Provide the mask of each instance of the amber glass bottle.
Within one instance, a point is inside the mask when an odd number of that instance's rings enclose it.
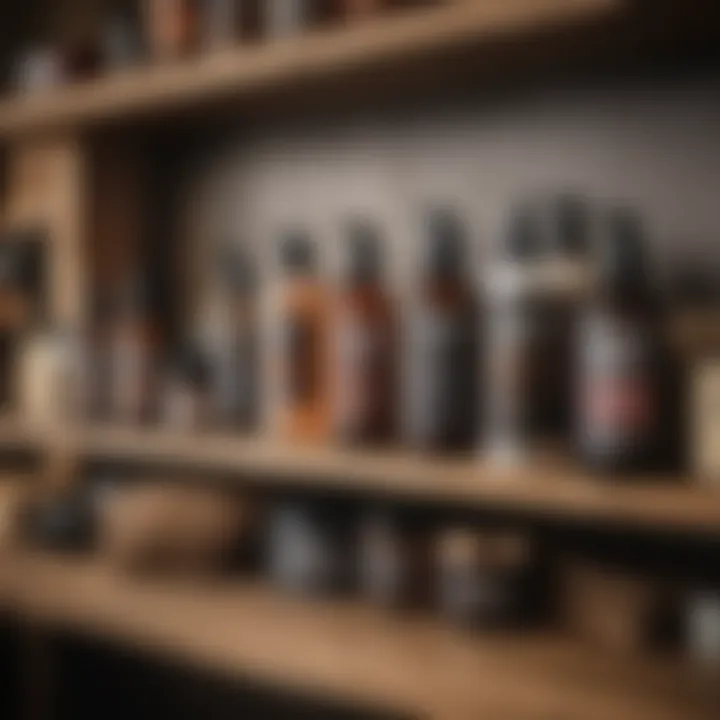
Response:
[[[142,8],[150,53],[154,60],[159,61],[174,60],[192,53],[196,49],[198,41],[198,0],[143,0]]]
[[[427,219],[425,250],[420,284],[409,311],[404,350],[405,358],[403,384],[403,431],[406,441],[417,449],[452,450],[471,447],[475,441],[478,398],[477,385],[477,309],[473,292],[465,273],[467,264],[464,229],[454,213],[442,210],[432,212]]]
[[[280,311],[280,330],[281,334],[279,372],[281,395],[279,418],[280,433],[286,440],[315,442],[325,440],[331,429],[330,367],[329,336],[329,295],[317,276],[315,247],[307,234],[294,232],[284,238],[281,248],[281,261],[285,272]]]
[[[347,443],[384,442],[391,438],[394,425],[395,406],[394,328],[391,302],[381,283],[381,255],[378,237],[373,227],[364,222],[356,222],[350,228],[344,287],[340,291],[336,305],[333,340],[334,376],[334,420],[336,435]]]

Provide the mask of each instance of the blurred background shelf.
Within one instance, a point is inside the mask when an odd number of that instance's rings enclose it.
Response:
[[[19,415],[8,413],[0,415],[0,446],[6,450],[42,450],[49,441],[49,429],[28,422]]]
[[[444,54],[465,54],[474,47],[508,37],[517,37],[593,20],[622,6],[619,0],[506,0],[502,3],[468,0],[459,0],[436,8],[400,13],[367,21],[353,27],[321,29],[300,37],[275,42],[262,46],[234,49],[171,65],[140,69],[28,97],[9,99],[0,104],[0,138],[39,131],[71,127],[75,128],[110,122],[124,124],[147,116],[190,114],[201,115],[210,107],[231,102],[259,100],[269,93],[285,92],[300,83],[333,78],[353,80],[353,72],[364,69],[374,71],[373,84],[379,84],[404,71],[406,61],[429,56],[437,60]]]
[[[4,560],[0,568],[0,595],[25,617],[47,626],[102,637],[163,657],[255,681],[300,688],[418,716],[449,720],[476,718],[581,718],[588,720],[706,720],[712,718],[714,691],[692,668],[670,659],[645,662],[606,656],[549,634],[493,635],[480,637],[455,632],[422,617],[384,615],[354,602],[323,601],[309,604],[284,597],[263,587],[238,583],[196,586],[126,579],[112,573],[100,563],[26,555]]]
[[[188,435],[148,428],[137,429],[111,426],[87,426],[62,433],[55,439],[86,459],[109,459],[172,465],[243,474],[255,481],[267,476],[284,484],[345,491],[375,493],[413,500],[447,503],[476,508],[494,508],[565,518],[626,524],[635,527],[707,533],[720,532],[720,493],[686,478],[658,476],[605,480],[591,476],[557,454],[540,455],[534,462],[517,469],[495,467],[478,457],[448,458],[427,457],[400,452],[363,452],[326,447],[287,446],[261,438],[194,434]]]

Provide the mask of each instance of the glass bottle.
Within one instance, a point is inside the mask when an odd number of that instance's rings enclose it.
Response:
[[[579,335],[578,362],[579,391],[577,397],[577,431],[580,450],[585,462],[594,469],[612,472],[652,469],[658,459],[663,417],[660,368],[662,355],[657,304],[649,287],[645,254],[645,239],[638,216],[631,211],[614,210],[599,224],[599,282],[595,295],[583,314]]]
[[[472,289],[465,275],[467,265],[465,233],[456,215],[450,211],[439,210],[429,213],[426,222],[425,252],[422,263],[421,278],[408,314],[404,360],[402,420],[404,438],[414,448],[431,450],[454,450],[472,446],[476,433],[477,395],[477,310]]]
[[[198,16],[198,0],[143,0],[144,23],[151,57],[158,61],[165,61],[178,59],[193,52],[197,46],[199,25]]]
[[[394,321],[390,299],[381,284],[381,254],[377,232],[368,222],[356,221],[349,229],[348,257],[344,286],[341,290],[336,304],[334,328],[335,385],[334,394],[336,434],[344,441],[350,443],[381,442],[389,440],[393,431],[395,411]]]
[[[223,427],[247,430],[255,426],[258,420],[259,400],[258,387],[260,382],[257,283],[255,268],[247,252],[241,247],[226,245],[219,253],[217,275],[220,292],[202,329],[203,342],[210,354],[210,388],[212,409],[211,416]]]
[[[485,285],[487,300],[486,327],[486,388],[485,421],[486,448],[492,460],[511,464],[524,460],[537,439],[540,424],[539,365],[550,360],[540,354],[543,312],[538,270],[540,261],[541,239],[536,215],[530,205],[524,203],[513,210],[501,257],[490,268]]]
[[[110,342],[111,388],[111,416],[116,422],[136,424],[147,422],[156,419],[160,389],[159,368],[160,334],[153,314],[154,310],[151,295],[151,285],[145,278],[133,280],[122,289],[117,299]]]
[[[293,232],[284,237],[281,249],[281,258],[284,274],[279,312],[279,324],[281,335],[279,358],[279,376],[281,399],[279,415],[280,436],[289,441],[321,441],[326,439],[331,429],[331,403],[329,303],[328,293],[316,274],[316,250],[309,236],[302,232]]]

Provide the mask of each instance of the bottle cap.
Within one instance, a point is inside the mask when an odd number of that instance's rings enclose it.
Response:
[[[511,213],[508,225],[505,247],[505,254],[509,259],[520,262],[536,259],[540,255],[542,248],[542,241],[537,209],[532,203],[526,201],[516,206]]]
[[[600,259],[600,277],[603,285],[624,291],[640,294],[647,285],[647,269],[646,264],[644,231],[640,217],[636,212],[628,208],[613,208],[601,221],[598,229],[601,234],[598,250]]]
[[[246,248],[229,242],[222,245],[218,253],[218,274],[225,287],[234,293],[240,294],[251,293],[256,287],[257,278],[254,264]]]
[[[288,271],[294,273],[303,273],[308,274],[314,271],[316,263],[316,254],[315,247],[308,233],[301,230],[294,230],[285,233],[281,238],[280,253],[280,258],[282,266]]]
[[[376,280],[381,272],[381,262],[380,239],[376,228],[368,220],[358,219],[351,222],[348,229],[348,252],[346,274],[350,280],[364,282]]]
[[[466,234],[463,225],[455,212],[449,209],[436,209],[429,212],[426,217],[426,242],[424,264],[425,272],[434,276],[447,277],[456,277],[463,274],[466,262],[465,254]]]
[[[579,195],[566,194],[557,196],[550,201],[546,210],[544,221],[544,228],[546,235],[544,244],[547,249],[554,253],[566,256],[578,257],[588,254],[590,244],[589,237],[590,227],[588,209],[584,200]]]

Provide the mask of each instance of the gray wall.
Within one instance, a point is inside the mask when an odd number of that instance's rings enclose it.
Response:
[[[187,246],[196,254],[190,267],[193,274],[203,267],[207,249],[217,237],[230,236],[256,245],[270,281],[275,273],[276,236],[286,225],[307,225],[321,244],[328,277],[335,277],[343,220],[356,213],[372,213],[386,234],[393,287],[401,304],[407,300],[416,260],[421,209],[434,202],[456,205],[471,227],[476,257],[476,275],[500,238],[506,214],[513,200],[524,193],[562,188],[578,190],[599,201],[634,202],[645,214],[657,269],[662,274],[677,253],[699,248],[717,260],[720,211],[720,90],[710,82],[683,83],[649,83],[542,94],[529,98],[424,111],[358,121],[300,125],[291,123],[226,139],[196,161],[187,176]],[[271,428],[277,383],[265,376],[266,418]],[[263,307],[270,321],[278,283],[264,282]],[[207,298],[212,292],[212,282],[199,282],[195,298]],[[265,353],[273,344],[272,322],[266,322]]]

